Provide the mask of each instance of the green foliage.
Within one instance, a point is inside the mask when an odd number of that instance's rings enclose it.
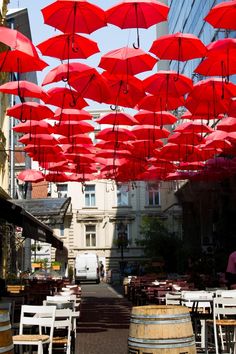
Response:
[[[179,256],[181,249],[181,242],[179,238],[169,233],[163,222],[157,217],[152,217],[144,216],[142,220],[141,228],[140,232],[143,237],[141,240],[136,240],[137,244],[143,247],[146,256],[153,259],[164,259],[165,269],[168,272],[177,272],[179,265]]]

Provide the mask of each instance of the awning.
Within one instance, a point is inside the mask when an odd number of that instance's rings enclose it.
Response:
[[[65,198],[43,198],[23,199],[19,199],[13,200],[14,203],[22,207],[35,217],[45,224],[48,225],[53,226],[64,223],[64,219],[67,211],[71,202],[71,197]]]
[[[8,222],[23,228],[22,235],[25,238],[30,238],[38,241],[45,242],[51,244],[55,248],[63,249],[63,242],[56,237],[53,233],[53,230],[39,220],[28,212],[22,207],[12,202],[12,201],[0,198],[0,219],[6,220]]]

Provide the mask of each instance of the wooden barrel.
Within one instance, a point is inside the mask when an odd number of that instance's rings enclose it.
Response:
[[[0,310],[0,354],[4,353],[5,354],[13,354],[14,352],[14,347],[12,339],[12,334],[10,320],[9,312],[5,310]]]
[[[130,325],[128,341],[128,354],[144,354],[146,353],[151,354],[196,354],[196,347],[190,315],[187,308],[182,306],[152,305],[144,306],[133,307],[131,313]]]

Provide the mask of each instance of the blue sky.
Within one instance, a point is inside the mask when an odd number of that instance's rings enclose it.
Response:
[[[89,35],[81,34],[97,42],[100,50],[100,54],[96,54],[85,60],[80,60],[80,61],[96,68],[100,60],[101,55],[111,50],[126,46],[131,46],[136,39],[136,29],[130,29],[122,30],[114,25],[110,25],[100,29]],[[52,0],[10,0],[9,8],[27,8],[28,10],[33,43],[36,45],[50,37],[62,32],[56,30],[49,26],[44,24],[41,9],[55,1]],[[152,43],[156,35],[156,30],[155,26],[153,26],[147,30],[140,30],[141,48],[147,52],[150,48]],[[60,60],[47,57],[42,58],[50,65],[42,72],[38,73],[38,79],[40,85],[46,73],[51,69],[60,64]],[[105,9],[119,2],[118,0],[91,0],[89,1]],[[151,71],[143,75],[145,76],[150,75]]]

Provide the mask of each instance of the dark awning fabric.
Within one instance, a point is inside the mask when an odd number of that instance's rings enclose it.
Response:
[[[50,226],[64,223],[64,219],[67,211],[71,202],[71,197],[65,198],[42,198],[24,199],[20,199],[14,200],[14,203],[22,207],[38,219],[45,224]]]
[[[6,221],[15,225],[23,228],[22,235],[25,238],[30,238],[35,240],[44,242],[49,243],[56,248],[63,249],[63,242],[60,240],[53,234],[53,230],[43,223],[36,218],[20,206],[8,200],[0,198],[0,219],[6,220]]]

